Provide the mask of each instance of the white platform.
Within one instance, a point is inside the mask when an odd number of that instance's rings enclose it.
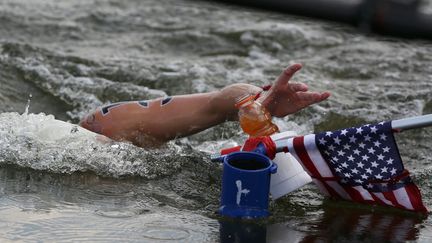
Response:
[[[273,200],[281,197],[300,188],[309,183],[312,182],[312,179],[303,168],[299,162],[289,153],[279,152],[273,161],[279,166],[276,173],[271,175],[270,190],[271,195]],[[270,137],[275,141],[285,139],[296,136],[296,133],[292,131],[287,131],[289,132],[284,132],[273,135]]]

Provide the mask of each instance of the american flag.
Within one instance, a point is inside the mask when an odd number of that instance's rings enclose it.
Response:
[[[420,212],[428,212],[422,201],[420,192],[405,169],[394,138],[391,122],[382,122],[377,124],[369,124],[361,126],[291,138],[287,142],[288,151],[302,164],[320,190],[327,195],[334,198],[349,200],[362,203],[390,206],[402,209]]]

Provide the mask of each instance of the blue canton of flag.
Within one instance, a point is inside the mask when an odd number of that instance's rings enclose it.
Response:
[[[341,178],[341,183],[345,183],[353,186],[358,185],[365,185],[371,188],[370,181],[387,181],[400,174],[405,171],[393,136],[385,135],[391,133],[391,122],[382,122],[375,125],[366,125],[359,127],[354,127],[337,131],[320,133],[316,135],[317,145],[325,160],[331,163],[334,171],[337,176]]]

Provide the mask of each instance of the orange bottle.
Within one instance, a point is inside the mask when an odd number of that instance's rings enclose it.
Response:
[[[235,105],[239,110],[238,114],[239,118],[240,125],[243,131],[248,134],[252,137],[264,136],[268,136],[280,131],[278,128],[272,121],[272,117],[270,113],[259,103],[254,100],[255,96],[253,95],[246,95],[238,98]]]

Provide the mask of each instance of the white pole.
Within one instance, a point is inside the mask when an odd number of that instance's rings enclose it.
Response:
[[[407,118],[397,120],[393,120],[391,123],[392,128],[394,129],[398,129],[402,131],[416,128],[420,128],[430,126],[432,126],[432,114],[427,114],[429,115],[425,115]],[[283,140],[277,140],[275,141],[276,147],[276,152],[280,152],[284,150],[286,146],[286,139],[281,139]]]
[[[419,116],[401,119],[397,120],[393,120],[391,124],[393,129],[407,130],[409,129],[420,128],[428,126],[432,126],[432,114],[428,114],[428,115]]]

